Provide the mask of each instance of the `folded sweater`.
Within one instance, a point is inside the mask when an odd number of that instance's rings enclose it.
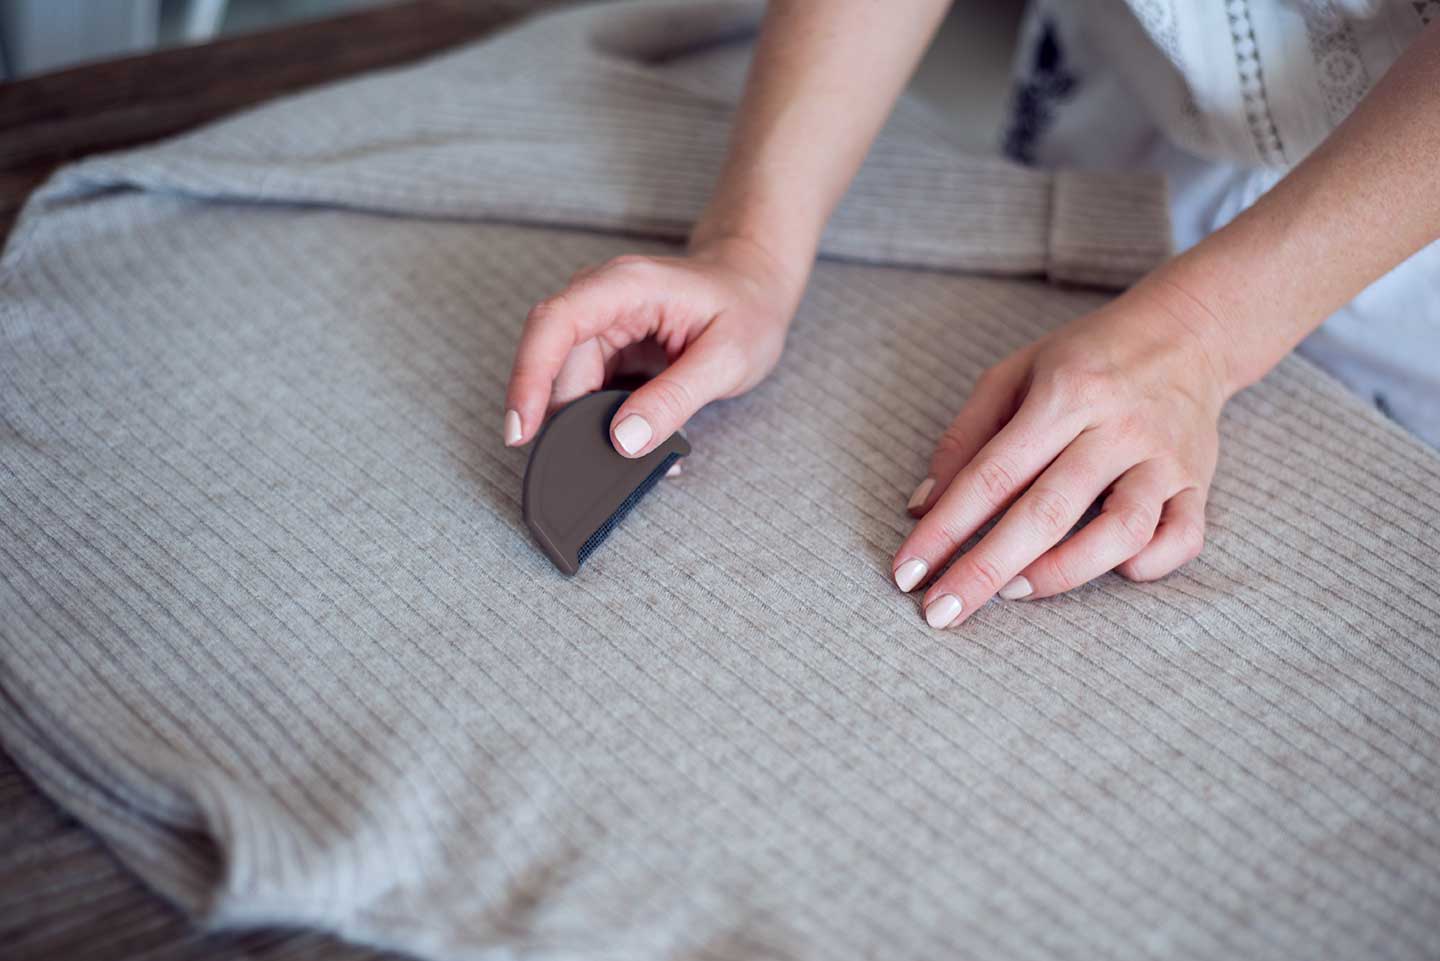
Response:
[[[957,631],[935,632],[888,580],[888,559],[909,527],[902,502],[978,372],[1008,352],[1105,298],[1046,278],[1121,285],[1164,256],[1163,202],[1155,182],[1045,174],[956,155],[913,103],[901,106],[832,227],[779,369],[759,389],[696,417],[686,474],[657,488],[571,580],[531,547],[518,504],[525,453],[500,446],[501,393],[524,311],[580,266],[626,251],[662,251],[695,213],[714,174],[755,8],[737,3],[641,3],[556,15],[439,59],[292,98],[155,147],[89,160],[62,171],[27,208],[0,272],[0,738],[27,773],[149,885],[206,926],[300,925],[430,958],[1434,957],[1440,946],[1440,459],[1294,357],[1226,408],[1205,554],[1167,580],[1142,586],[1107,577],[1059,599],[986,606]]]

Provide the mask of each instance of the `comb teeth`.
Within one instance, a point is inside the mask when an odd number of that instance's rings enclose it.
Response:
[[[661,461],[658,465],[625,499],[600,527],[595,530],[580,547],[577,553],[578,563],[582,565],[588,557],[608,536],[620,522],[659,481],[670,467],[682,455],[672,452]]]

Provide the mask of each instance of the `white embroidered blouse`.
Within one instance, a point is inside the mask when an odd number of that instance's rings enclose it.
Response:
[[[1030,7],[1017,70],[1020,85],[1035,84],[1034,107],[1052,110],[1068,98],[1106,105],[1105,130],[1129,135],[1093,146],[1123,161],[1123,150],[1146,146],[1137,141],[1158,128],[1171,143],[1199,157],[1247,166],[1289,167],[1305,156],[1343,119],[1429,21],[1440,13],[1439,0],[1039,0]],[[1044,116],[1016,116],[1038,148],[1048,136]],[[1012,129],[1023,152],[1027,133]]]
[[[1018,161],[1046,166],[1161,169],[1169,176],[1175,241],[1180,249],[1195,243],[1254,202],[1342,121],[1430,21],[1440,17],[1440,0],[1032,0],[1022,31],[1010,116],[1001,138],[1004,152]],[[1440,242],[1417,253],[1340,310],[1302,344],[1299,350],[1419,437],[1440,448]]]

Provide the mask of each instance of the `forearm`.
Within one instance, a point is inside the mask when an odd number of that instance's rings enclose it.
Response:
[[[1230,393],[1256,381],[1329,315],[1416,251],[1440,237],[1440,188],[1433,163],[1440,154],[1440,29],[1436,25],[1418,38],[1346,121],[1317,150],[1233,222],[1157,272],[1155,282],[1182,290],[1197,308],[1191,322],[1219,360]]]
[[[711,200],[694,231],[691,244],[702,245],[718,238],[736,238],[760,247],[795,284],[803,285],[824,224],[849,184],[949,4],[949,0],[911,0],[901,16],[895,5],[875,0],[776,0],[769,7],[734,128],[727,159]]]

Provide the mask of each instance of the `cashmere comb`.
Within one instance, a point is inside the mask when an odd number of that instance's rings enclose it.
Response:
[[[691,453],[689,443],[678,431],[642,458],[625,458],[613,448],[609,433],[610,421],[630,391],[608,389],[579,398],[552,415],[536,438],[523,481],[522,514],[537,543],[560,571],[571,576],[679,458]]]

